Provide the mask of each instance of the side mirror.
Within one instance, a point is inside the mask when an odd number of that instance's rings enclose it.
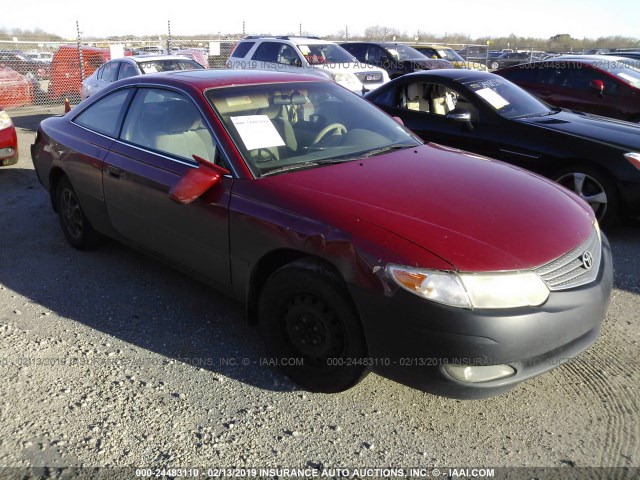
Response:
[[[465,109],[461,108],[455,108],[446,114],[446,118],[456,121],[467,123],[471,123],[471,112]]]
[[[469,110],[462,108],[455,108],[446,114],[446,118],[454,121],[459,122],[467,126],[471,130],[473,129],[473,125],[471,121],[471,113]]]
[[[170,198],[175,201],[182,204],[190,204],[211,188],[220,182],[222,175],[229,174],[229,171],[215,164],[196,155],[192,155],[198,164],[197,168],[189,169],[171,189],[169,193]]]
[[[603,96],[605,86],[603,81],[598,79],[593,79],[595,80],[591,80],[589,84],[589,88],[598,94],[599,96]]]

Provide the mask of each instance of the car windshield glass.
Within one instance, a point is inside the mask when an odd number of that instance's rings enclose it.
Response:
[[[640,88],[640,63],[638,60],[628,59],[623,60],[610,60],[596,61],[593,66],[603,69],[629,84],[633,85],[637,88]]]
[[[184,59],[175,59],[153,60],[139,62],[139,66],[142,72],[146,74],[159,72],[179,70],[202,69],[203,67],[195,61],[186,58]]]
[[[411,47],[403,45],[395,45],[387,49],[396,60],[402,60],[421,59],[425,58],[423,54]]]
[[[441,58],[450,61],[454,62],[455,61],[464,61],[464,59],[452,49],[438,49],[437,51]]]
[[[205,93],[254,175],[259,176],[353,160],[384,153],[393,149],[414,147],[422,143],[419,139],[399,123],[357,95],[331,82],[291,82],[209,89]]]
[[[353,56],[341,47],[334,44],[307,44],[305,45],[297,45],[300,51],[311,65],[317,65],[331,63],[353,63],[357,61]]]
[[[510,118],[537,116],[553,113],[548,106],[533,96],[514,84],[505,79],[493,75],[491,79],[483,79],[470,80],[463,82],[465,86],[475,93],[477,96],[503,117]]]

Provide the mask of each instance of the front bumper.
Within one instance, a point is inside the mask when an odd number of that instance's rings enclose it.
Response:
[[[400,289],[390,297],[355,288],[350,289],[362,319],[369,352],[367,362],[376,373],[408,386],[446,397],[469,399],[485,398],[506,392],[521,382],[558,366],[576,356],[595,342],[610,301],[613,273],[611,254],[609,243],[603,234],[603,251],[599,272],[595,281],[580,287],[562,291],[552,291],[545,305],[534,307],[499,310],[468,310],[433,303]],[[511,377],[477,383],[457,381],[445,371],[445,364],[470,365],[508,365],[516,371]]]

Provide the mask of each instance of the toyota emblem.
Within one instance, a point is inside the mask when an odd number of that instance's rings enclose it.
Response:
[[[588,251],[585,251],[581,257],[582,264],[583,266],[586,270],[590,270],[593,266],[593,258],[592,254]]]

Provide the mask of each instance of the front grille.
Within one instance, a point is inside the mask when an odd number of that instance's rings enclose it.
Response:
[[[543,280],[550,290],[563,290],[580,286],[592,282],[597,276],[599,270],[602,251],[599,235],[595,227],[589,238],[578,247],[553,261],[534,270]],[[589,269],[587,265],[591,265]]]
[[[356,73],[356,77],[360,80],[361,83],[365,84],[376,83],[381,83],[383,78],[382,73],[376,72],[365,72],[363,73]]]

